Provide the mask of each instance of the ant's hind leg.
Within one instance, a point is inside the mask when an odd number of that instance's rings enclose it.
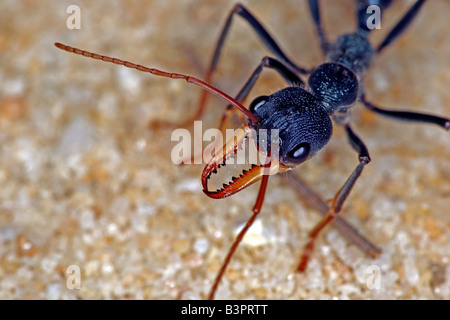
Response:
[[[289,58],[287,56],[267,30],[249,10],[244,5],[237,3],[232,9],[228,15],[224,25],[221,31],[218,39],[209,65],[204,78],[205,82],[211,83],[213,73],[217,67],[219,59],[221,55],[224,44],[232,23],[233,18],[236,14],[243,18],[247,22],[257,35],[268,50],[294,72],[301,74],[308,74],[309,70],[297,65]],[[207,100],[209,96],[206,92],[202,92],[200,98],[199,104],[195,113],[195,114],[183,123],[176,125],[186,127],[192,125],[193,121],[199,119],[203,116],[206,106]],[[174,126],[175,124],[168,122],[159,121],[150,124],[151,128],[155,129],[156,127],[165,126]]]

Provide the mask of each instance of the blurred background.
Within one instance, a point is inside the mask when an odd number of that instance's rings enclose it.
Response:
[[[213,201],[202,193],[200,179],[203,165],[177,166],[171,163],[171,129],[149,130],[150,120],[182,121],[195,111],[201,90],[182,81],[158,78],[133,70],[63,52],[53,47],[55,41],[152,67],[202,77],[222,26],[235,1],[186,0],[150,1],[3,1],[0,8],[0,299],[204,299],[239,228],[249,217],[258,190],[255,185],[227,199]],[[308,270],[302,275],[294,271],[310,231],[321,217],[303,204],[281,176],[271,178],[260,218],[240,246],[217,293],[217,299],[450,299],[450,133],[433,126],[403,123],[375,116],[357,104],[353,113],[354,129],[368,145],[372,158],[344,208],[344,217],[384,251],[378,259],[370,259],[331,228],[320,237]],[[449,1],[443,0],[428,1],[408,31],[375,60],[364,81],[369,100],[390,108],[421,110],[450,117],[450,36],[448,25]],[[264,23],[290,57],[306,68],[318,65],[322,57],[305,0],[250,0],[242,2]],[[213,83],[229,94],[234,95],[263,56],[269,54],[245,22],[236,17]],[[357,164],[357,156],[348,145],[344,131],[337,126],[329,146],[312,160],[296,169],[324,199],[331,199]],[[321,1],[324,26],[330,40],[354,29],[354,1]],[[383,15],[382,28],[371,35],[371,43],[378,44],[414,1],[398,0]],[[274,92],[286,86],[277,74],[266,71],[249,98]],[[224,103],[211,97],[203,128],[216,127],[223,111]],[[69,29],[67,23],[71,4],[80,8],[81,29]],[[370,285],[375,278],[381,280],[377,289]]]

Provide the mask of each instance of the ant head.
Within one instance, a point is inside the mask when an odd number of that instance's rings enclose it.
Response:
[[[312,157],[328,143],[332,133],[332,126],[330,118],[320,102],[310,93],[302,88],[298,87],[288,87],[269,96],[261,96],[256,98],[251,104],[249,110],[261,120],[255,126],[258,136],[262,129],[268,129],[268,142],[274,139],[269,137],[273,129],[277,130],[279,137],[279,160],[282,165],[288,167],[294,167]]]
[[[333,113],[341,107],[353,104],[357,97],[358,88],[359,84],[356,75],[348,68],[342,64],[334,63],[324,63],[315,69],[310,76],[308,80],[309,86],[317,99],[321,101],[329,114]]]
[[[296,166],[312,157],[327,144],[332,134],[332,122],[327,112],[323,107],[320,101],[309,92],[299,87],[288,87],[269,96],[260,96],[252,102],[249,109],[260,120],[255,122],[250,119],[241,129],[237,130],[233,136],[222,149],[218,151],[207,165],[203,171],[202,180],[204,191],[208,196],[215,198],[222,198],[233,194],[262,178],[266,174],[273,174],[286,171]],[[239,161],[240,154],[246,158],[245,165],[238,168],[235,164]],[[251,161],[252,154],[258,156],[253,158],[256,162]]]

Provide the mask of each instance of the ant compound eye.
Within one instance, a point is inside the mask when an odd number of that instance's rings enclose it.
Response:
[[[287,153],[286,158],[287,161],[292,164],[297,165],[305,161],[308,157],[310,153],[310,144],[308,143],[299,143],[294,149]]]
[[[249,110],[254,114],[258,112],[258,109],[266,103],[268,99],[268,96],[260,96],[256,98],[255,98],[250,105]]]

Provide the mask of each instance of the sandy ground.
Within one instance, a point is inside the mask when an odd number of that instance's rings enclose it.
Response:
[[[166,1],[38,1],[5,1],[0,3],[0,185],[0,299],[204,299],[238,228],[248,219],[258,189],[255,185],[223,201],[205,197],[200,185],[201,165],[178,167],[171,162],[171,130],[150,131],[147,124],[153,120],[181,121],[195,110],[200,90],[183,82],[156,77],[62,52],[52,45],[57,41],[150,66],[202,77],[223,21],[235,1],[170,0]],[[320,237],[308,270],[302,275],[294,271],[309,232],[321,217],[304,206],[292,189],[283,183],[283,177],[271,177],[261,217],[238,250],[216,295],[219,299],[450,299],[450,135],[435,126],[406,124],[375,116],[357,104],[353,114],[355,131],[365,140],[373,160],[364,172],[344,209],[344,217],[384,251],[377,260],[366,256],[331,228]],[[430,0],[406,34],[376,59],[365,80],[368,98],[386,107],[419,110],[450,116],[450,37],[448,25],[449,0]],[[305,0],[263,1],[243,1],[275,35],[286,52],[300,64],[311,68],[322,61],[319,48]],[[343,130],[337,127],[330,145],[312,160],[296,169],[324,199],[331,199],[358,162],[347,142]],[[237,18],[213,83],[233,95],[267,51],[244,23]],[[353,1],[327,1],[323,9],[324,26],[330,39],[353,29]],[[413,1],[397,1],[383,17],[382,29],[373,34],[372,43],[378,43]],[[267,71],[251,95],[269,94],[285,86],[282,79]],[[217,126],[224,103],[211,98],[203,129]],[[67,29],[68,6],[78,4],[81,15],[81,30]]]

